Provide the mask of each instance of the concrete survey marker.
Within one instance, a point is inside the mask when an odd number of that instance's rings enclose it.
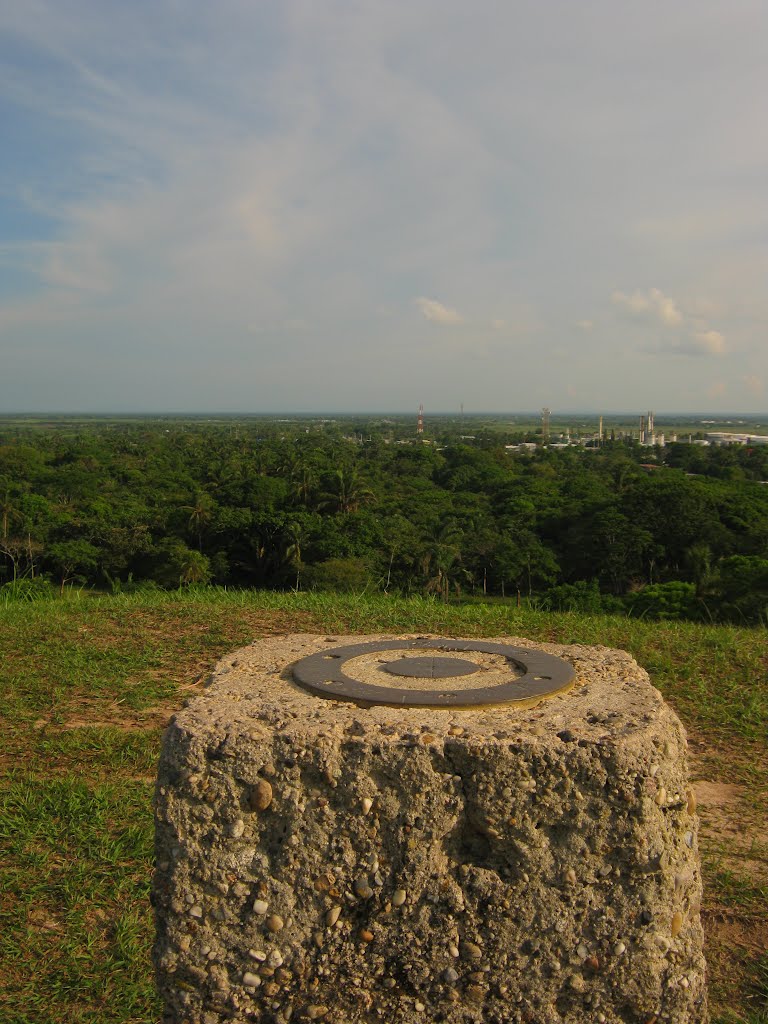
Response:
[[[297,635],[261,640],[221,660],[205,692],[175,716],[164,737],[156,799],[156,964],[167,1024],[218,1024],[229,1021],[425,1024],[629,1024],[704,1024],[707,1020],[695,801],[688,786],[684,733],[679,721],[628,653],[596,647],[541,645],[510,637],[479,641],[417,636],[337,637]]]
[[[430,706],[459,708],[490,704],[530,705],[568,688],[574,680],[574,668],[565,661],[543,651],[484,641],[461,641],[420,637],[413,640],[382,640],[339,647],[309,655],[292,666],[292,678],[318,696],[368,705],[377,704],[404,707]],[[394,680],[382,681],[369,671],[371,656],[375,656],[377,673],[426,681],[436,685],[404,688],[395,684]],[[473,675],[474,680],[458,689],[449,689],[444,680]],[[436,656],[426,651],[470,653],[476,659]]]

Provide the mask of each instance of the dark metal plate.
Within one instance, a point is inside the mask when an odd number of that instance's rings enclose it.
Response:
[[[424,656],[420,657],[403,658],[381,665],[382,670],[391,674],[406,677],[439,679],[462,676],[472,674],[478,671],[478,665],[464,659],[458,659]]]
[[[468,708],[480,706],[505,704],[526,706],[568,689],[576,678],[573,667],[563,660],[539,650],[481,641],[418,638],[411,640],[378,641],[323,650],[298,661],[291,668],[296,682],[317,695],[330,699],[348,701],[364,705],[415,706],[445,708]],[[502,655],[525,673],[502,684],[461,690],[410,689],[406,690],[360,682],[345,674],[343,667],[349,659],[380,651],[425,649],[462,652],[474,651]]]

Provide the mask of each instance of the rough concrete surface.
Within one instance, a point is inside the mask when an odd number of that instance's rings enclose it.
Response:
[[[314,697],[292,682],[289,664],[326,646],[393,638],[296,635],[258,641],[220,661],[204,694],[175,716],[164,737],[156,797],[156,963],[167,1023],[186,1024],[293,1021],[482,1024],[620,1024],[705,1024],[707,1017],[694,799],[688,787],[684,730],[641,668],[624,652],[597,647],[541,645],[576,666],[573,689],[525,710],[501,705],[473,711],[358,706]],[[509,636],[493,642],[535,646]],[[359,674],[377,672],[370,658]]]

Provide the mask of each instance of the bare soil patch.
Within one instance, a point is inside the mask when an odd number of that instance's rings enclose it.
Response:
[[[700,844],[703,857],[716,865],[718,872],[731,872],[744,878],[754,885],[768,885],[768,818],[765,812],[765,793],[744,783],[722,781],[722,777],[713,776],[713,770],[731,774],[726,751],[711,746],[702,757],[694,756],[692,766],[693,784],[700,821]],[[697,777],[701,763],[705,762],[709,777]]]
[[[211,655],[210,631],[219,627],[217,622],[180,622],[174,618],[169,636],[169,623],[157,612],[132,611],[130,624],[112,616],[93,626],[80,626],[76,632],[83,642],[98,649],[114,649],[117,644],[145,645],[149,642],[163,641],[162,663],[160,667],[143,670],[135,681],[138,688],[150,680],[175,689],[168,698],[141,709],[132,708],[124,701],[86,696],[75,691],[69,694],[65,703],[56,707],[56,713],[36,720],[32,726],[36,731],[57,732],[88,728],[109,728],[128,732],[140,730],[164,730],[173,713],[189,698],[201,692],[217,659],[231,649],[253,640],[294,632],[297,621],[310,629],[313,621],[307,613],[287,613],[266,611],[247,611],[226,630],[215,643],[217,651]]]
[[[754,970],[768,948],[768,923],[765,912],[765,892],[768,885],[768,833],[765,780],[761,763],[750,758],[749,751],[726,742],[708,742],[699,735],[690,742],[691,773],[700,822],[699,842],[704,880],[704,901],[702,911],[710,984],[710,1003],[714,1018],[731,1010],[735,1005],[748,1006],[756,1012],[766,1011],[765,998],[756,988]]]

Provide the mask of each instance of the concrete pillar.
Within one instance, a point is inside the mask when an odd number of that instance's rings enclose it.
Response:
[[[544,647],[576,668],[572,688],[527,707],[508,704],[471,708],[363,706],[316,696],[295,683],[291,666],[312,653],[385,638],[298,636],[264,639],[222,660],[203,695],[175,716],[164,737],[156,800],[157,864],[154,889],[158,931],[155,958],[167,1023],[216,1024],[226,1021],[422,1024],[593,1024],[705,1024],[707,1017],[694,799],[688,787],[684,733],[680,722],[629,654],[602,647]],[[386,675],[385,664],[417,652],[405,647],[364,654],[345,663],[346,675],[369,685],[446,689],[505,686],[519,670],[497,653],[447,651],[446,657],[476,663],[476,673],[448,680]],[[492,642],[534,648],[526,641],[502,637]],[[433,643],[422,637],[424,656],[434,654]]]

